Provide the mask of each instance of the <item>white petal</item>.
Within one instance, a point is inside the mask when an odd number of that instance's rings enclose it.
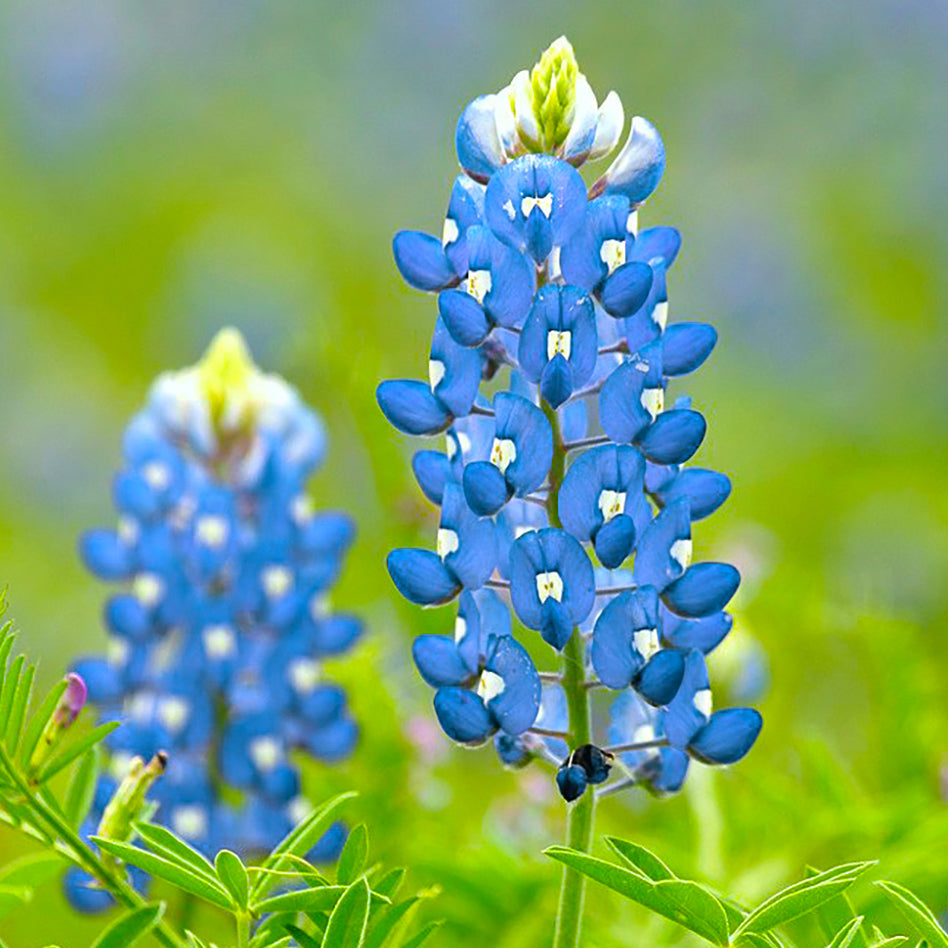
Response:
[[[502,145],[509,158],[517,154],[519,141],[517,132],[516,121],[512,105],[513,89],[511,84],[498,92],[495,99],[495,120],[497,131]]]
[[[523,70],[516,75],[511,83],[514,93],[514,105],[518,130],[523,138],[533,143],[538,143],[540,136],[540,129],[534,113],[530,89],[530,80],[528,70]]]
[[[624,109],[620,98],[615,91],[610,91],[598,109],[598,122],[594,141],[588,157],[590,161],[602,158],[614,149],[618,143],[624,126]]]
[[[560,151],[564,158],[583,157],[593,145],[598,116],[598,109],[596,97],[584,74],[579,74],[576,79],[575,92],[575,109],[570,129]]]

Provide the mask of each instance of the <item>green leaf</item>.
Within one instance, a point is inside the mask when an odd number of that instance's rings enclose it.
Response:
[[[343,886],[320,886],[285,893],[251,904],[251,909],[254,915],[260,915],[278,912],[292,912],[322,910],[334,908],[345,890]]]
[[[820,929],[825,938],[832,940],[839,931],[855,917],[855,912],[848,898],[844,892],[817,907],[816,914]],[[865,933],[860,926],[856,931],[852,944],[853,948],[867,948],[868,940]],[[819,870],[808,866],[806,875],[810,878],[819,875]]]
[[[773,948],[773,944],[765,935],[753,933],[744,933],[735,940],[734,945],[747,946],[749,948]]]
[[[372,888],[377,892],[390,898],[394,898],[401,886],[403,882],[406,871],[402,866],[391,870],[385,874]]]
[[[407,923],[421,901],[420,896],[415,896],[389,907],[371,924],[365,940],[365,948],[382,948],[388,938],[402,922]]]
[[[108,722],[98,726],[51,759],[39,774],[37,781],[43,783],[49,780],[69,765],[92,747],[100,742],[109,734],[118,727],[120,722]]]
[[[33,892],[31,888],[27,886],[0,885],[0,918],[9,915],[31,900],[33,896]]]
[[[92,746],[82,757],[79,764],[71,778],[66,791],[63,806],[65,818],[71,827],[78,828],[82,823],[89,812],[93,801],[100,767],[98,747]]]
[[[368,834],[365,824],[360,823],[350,832],[339,858],[336,875],[339,884],[347,886],[362,874],[368,855]]]
[[[164,903],[152,903],[128,912],[112,921],[93,943],[91,948],[129,948],[154,928],[162,918],[165,908]]]
[[[185,936],[187,940],[189,948],[208,948],[207,944],[191,931],[185,929]]]
[[[304,856],[324,834],[340,808],[358,794],[350,791],[334,797],[316,809],[283,839],[264,862],[262,867],[270,869],[280,869],[284,858],[288,855]],[[262,872],[255,882],[251,891],[251,901],[255,899],[272,886],[274,880]]]
[[[419,948],[429,937],[429,936],[441,926],[442,922],[438,921],[429,924],[416,935],[412,938],[402,944],[401,948]]]
[[[714,944],[726,945],[730,942],[726,912],[715,897],[696,883],[673,879],[654,883],[639,872],[623,868],[592,856],[564,847],[553,846],[545,850],[545,854],[694,932]]]
[[[340,898],[330,916],[323,942],[322,948],[362,948],[369,916],[370,890],[367,881],[363,878],[359,878],[348,887]]]
[[[90,838],[105,852],[129,864],[137,866],[145,871],[211,903],[227,910],[231,910],[235,907],[230,897],[218,883],[212,881],[202,874],[190,868],[129,844],[94,836]]]
[[[293,938],[297,941],[301,948],[320,948],[321,942],[312,935],[307,933],[295,925],[287,924],[286,929]]]
[[[857,934],[860,931],[864,916],[860,916],[850,920],[840,929],[827,947],[828,948],[848,948],[852,945]]]
[[[744,932],[764,932],[776,926],[809,913],[846,889],[865,871],[875,863],[865,862],[840,866],[794,884],[773,895],[752,911],[737,930],[735,936]]]
[[[893,936],[873,943],[871,948],[896,948],[908,941],[908,937],[899,935],[900,936]]]
[[[63,857],[56,852],[41,852],[19,858],[0,869],[0,884],[12,886],[23,886],[34,888],[55,877],[65,866]]]
[[[654,882],[676,878],[674,874],[657,856],[638,844],[613,837],[606,836],[604,841],[632,868],[639,871]]]
[[[41,737],[43,730],[55,711],[60,699],[68,686],[68,682],[64,679],[51,689],[37,710],[31,716],[25,731],[20,749],[20,760],[23,765],[27,764]]]
[[[0,693],[0,723],[9,721],[11,709],[22,670],[27,658],[23,655],[18,655],[10,664],[5,674],[2,689]],[[0,742],[6,744],[6,726],[1,726],[0,731]],[[7,640],[12,644],[12,638]]]
[[[230,850],[223,849],[218,852],[215,862],[215,866],[217,877],[229,893],[239,908],[245,910],[248,904],[249,890],[249,883],[247,871],[239,857]]]
[[[881,888],[889,900],[929,943],[932,948],[948,948],[948,937],[929,908],[913,893],[899,884],[889,881],[881,881],[874,884]]]
[[[214,866],[200,853],[168,829],[157,824],[139,822],[134,824],[134,829],[142,840],[149,848],[170,861],[182,864],[203,874],[213,881],[217,881],[217,874]]]
[[[23,723],[30,700],[35,673],[35,666],[27,663],[20,678],[11,704],[5,732],[4,742],[11,756],[16,754],[22,731]]]

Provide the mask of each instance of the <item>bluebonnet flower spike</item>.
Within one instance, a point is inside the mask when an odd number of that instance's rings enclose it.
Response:
[[[520,768],[536,758],[555,765],[559,792],[570,802],[620,770],[617,787],[636,782],[658,794],[679,790],[693,758],[712,764],[731,764],[748,752],[761,727],[760,715],[747,707],[714,712],[705,657],[732,629],[726,607],[741,578],[728,563],[692,562],[692,525],[720,508],[732,489],[726,475],[689,464],[707,434],[706,420],[686,396],[665,400],[670,383],[704,365],[718,341],[715,328],[703,322],[669,322],[669,276],[682,244],[678,230],[662,225],[639,229],[641,207],[659,185],[665,166],[664,144],[656,128],[643,117],[632,118],[624,146],[590,190],[577,168],[610,155],[622,138],[626,112],[614,91],[600,103],[563,37],[501,90],[474,98],[459,118],[455,141],[462,172],[453,184],[442,239],[404,231],[395,238],[396,265],[410,285],[438,294],[428,381],[382,381],[377,400],[388,419],[403,432],[445,436],[445,447],[417,451],[411,466],[425,496],[442,511],[432,548],[393,550],[387,562],[395,586],[412,602],[431,607],[458,601],[453,634],[418,635],[412,650],[420,675],[435,691],[434,708],[444,732],[457,743],[479,746],[490,738],[503,764]],[[610,727],[600,743],[567,710],[592,701],[611,703]],[[124,571],[121,554],[100,538],[98,550],[103,570]],[[572,676],[563,678],[560,652],[565,652]]]
[[[351,518],[339,513],[314,513],[306,493],[307,480],[322,461],[326,445],[322,424],[284,380],[258,370],[236,330],[222,330],[198,365],[158,377],[146,407],[133,418],[124,435],[124,468],[114,479],[113,498],[120,515],[118,530],[92,530],[82,537],[79,548],[88,567],[101,578],[125,584],[106,604],[105,620],[112,638],[107,657],[81,659],[76,665],[104,719],[122,715],[127,723],[109,738],[110,774],[123,774],[130,760],[168,750],[168,770],[152,794],[159,806],[155,817],[208,855],[223,846],[248,854],[273,846],[308,809],[290,753],[297,748],[328,763],[351,754],[358,732],[342,689],[326,680],[321,662],[349,650],[362,632],[357,617],[331,611],[328,596],[354,532]],[[425,388],[437,412],[467,411],[476,394],[482,356],[458,347],[443,329],[432,344],[432,358],[444,368],[437,385]],[[66,886],[79,905],[100,905],[72,879]],[[320,853],[331,858],[340,845],[337,831]],[[393,400],[410,417],[411,398]]]

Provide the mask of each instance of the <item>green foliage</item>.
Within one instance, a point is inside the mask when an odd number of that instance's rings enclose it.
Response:
[[[162,902],[143,906],[123,914],[111,922],[91,946],[91,948],[130,948],[151,931],[157,925],[164,913],[165,907]]]

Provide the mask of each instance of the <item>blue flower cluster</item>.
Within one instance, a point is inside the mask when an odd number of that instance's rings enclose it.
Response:
[[[97,577],[124,585],[106,604],[103,617],[111,635],[108,657],[84,658],[76,666],[103,718],[122,717],[124,724],[107,739],[112,775],[121,778],[133,757],[151,758],[160,748],[168,752],[168,768],[150,796],[159,804],[156,819],[208,854],[224,846],[242,853],[268,851],[306,812],[298,770],[289,757],[295,749],[328,763],[349,756],[359,735],[342,688],[324,677],[321,663],[350,649],[363,629],[356,616],[331,611],[328,596],[353,535],[353,522],[341,513],[314,513],[306,493],[307,481],[324,456],[325,438],[321,421],[283,380],[257,370],[236,330],[222,330],[198,366],[158,377],[146,408],[133,418],[124,435],[124,467],[114,478],[112,495],[120,517],[117,530],[90,530],[81,539],[81,556]],[[330,859],[342,841],[338,827],[320,845],[315,855]]]
[[[428,381],[384,380],[376,393],[381,409],[395,428],[412,435],[446,436],[446,450],[419,450],[412,465],[423,493],[442,509],[435,550],[397,549],[389,553],[388,568],[398,590],[411,601],[429,607],[459,600],[454,635],[421,635],[414,642],[414,662],[435,691],[434,706],[441,726],[454,741],[473,746],[492,738],[504,763],[519,765],[538,755],[557,762],[560,791],[570,800],[620,766],[626,782],[668,793],[681,787],[691,758],[710,764],[733,764],[751,749],[763,721],[750,707],[713,711],[705,658],[725,637],[733,624],[725,608],[739,586],[739,573],[725,562],[691,563],[692,523],[713,513],[730,494],[730,481],[721,473],[687,465],[704,438],[707,423],[686,396],[667,403],[668,382],[700,367],[718,339],[714,327],[697,321],[668,324],[668,274],[680,250],[680,233],[667,225],[639,230],[637,211],[661,179],[665,161],[661,136],[647,120],[635,117],[625,147],[590,189],[577,168],[615,148],[625,120],[615,92],[599,106],[564,38],[504,90],[474,100],[460,117],[455,142],[463,172],[453,185],[442,237],[404,230],[393,240],[396,265],[410,286],[437,294],[438,312],[430,352]],[[511,611],[500,596],[507,597],[517,619],[557,653],[577,647],[590,694],[613,696],[601,727],[612,747],[570,747],[571,729],[561,675],[538,672],[533,656],[541,652],[535,637],[513,634]]]

